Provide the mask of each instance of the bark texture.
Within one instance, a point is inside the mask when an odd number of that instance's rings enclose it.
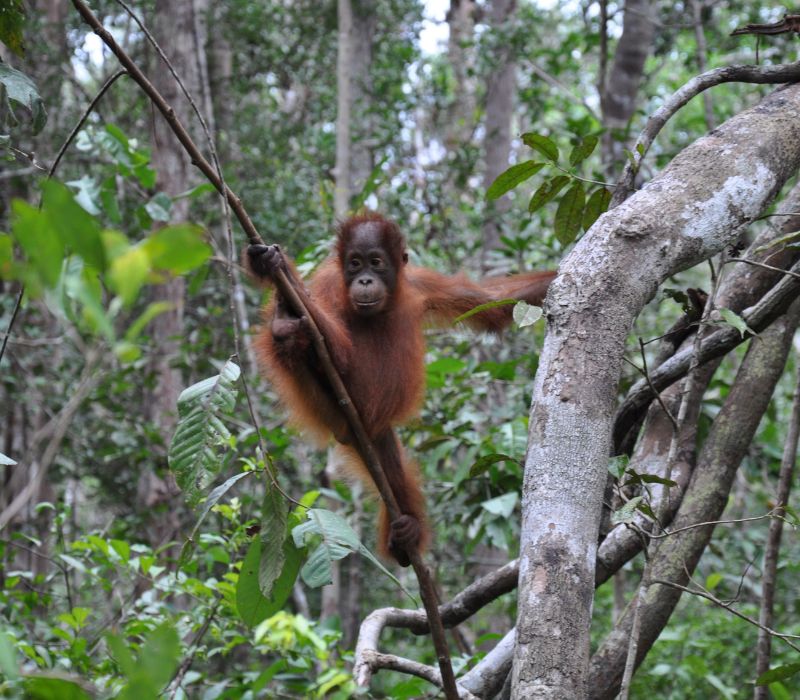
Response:
[[[604,125],[608,128],[603,137],[603,159],[609,172],[613,173],[618,162],[624,158],[623,149],[625,145],[625,131],[636,108],[638,93],[644,72],[645,62],[652,46],[655,34],[652,3],[648,0],[626,0],[623,21],[623,31],[618,42],[610,72],[603,83],[605,89],[601,95],[601,106]]]
[[[524,481],[517,640],[514,663],[514,697],[574,698],[587,696],[590,621],[598,534],[616,393],[627,335],[635,318],[665,278],[710,257],[738,239],[741,227],[760,214],[800,164],[800,122],[794,117],[800,105],[800,85],[780,89],[683,151],[659,176],[618,207],[602,216],[564,261],[547,299],[548,332],[536,377]]]
[[[511,148],[511,126],[515,89],[516,63],[513,59],[511,48],[502,37],[513,19],[516,8],[516,0],[494,0],[489,11],[489,19],[492,29],[497,35],[498,40],[495,44],[495,65],[487,80],[485,112],[485,133],[484,142],[485,156],[484,189],[488,189],[493,180],[508,167]],[[501,232],[499,221],[502,213],[508,210],[511,202],[506,195],[498,200],[488,203],[486,218],[483,227],[483,237],[484,269],[486,269],[485,254],[499,245]]]

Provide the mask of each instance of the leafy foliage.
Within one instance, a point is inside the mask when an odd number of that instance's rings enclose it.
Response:
[[[189,503],[194,506],[198,503],[206,486],[219,470],[220,464],[217,455],[218,446],[228,440],[231,436],[222,419],[224,415],[232,412],[235,406],[237,393],[235,387],[240,375],[240,367],[230,360],[223,365],[219,374],[192,385],[183,391],[178,400],[178,411],[180,419],[169,452],[170,467],[175,474],[178,484],[184,492]]]

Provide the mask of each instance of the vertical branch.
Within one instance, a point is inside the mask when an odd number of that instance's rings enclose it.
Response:
[[[708,50],[702,19],[703,0],[690,0],[691,7],[693,15],[693,22],[696,41],[696,56],[698,69],[700,73],[705,73],[707,69],[707,63],[706,59]],[[705,115],[706,126],[709,131],[713,130],[716,125],[713,109],[713,104],[711,95],[707,90],[703,94],[703,100]]]
[[[794,470],[800,433],[800,362],[799,364],[791,415],[784,447],[779,475],[774,515],[770,522],[765,552],[762,579],[762,594],[759,615],[759,628],[757,648],[756,677],[769,670],[771,651],[771,635],[765,630],[772,629],[777,565],[783,526],[784,508],[788,502]],[[770,694],[767,686],[756,686],[754,693],[754,700],[768,700]]]

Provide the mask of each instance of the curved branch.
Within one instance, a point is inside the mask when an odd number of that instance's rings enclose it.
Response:
[[[645,156],[658,134],[672,116],[696,96],[710,88],[724,83],[735,82],[758,84],[776,84],[792,82],[800,80],[800,63],[772,66],[758,66],[752,65],[730,66],[714,69],[696,76],[667,98],[663,105],[650,116],[632,151],[632,161],[627,162],[616,188],[609,208],[613,208],[627,198],[633,189],[633,183]]]

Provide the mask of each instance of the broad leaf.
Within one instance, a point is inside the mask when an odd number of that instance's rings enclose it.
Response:
[[[763,673],[756,681],[756,686],[763,686],[778,681],[780,681],[800,673],[800,661],[788,664],[779,666],[771,669]]]
[[[570,177],[564,175],[560,175],[545,181],[536,191],[533,195],[529,203],[528,210],[531,214],[535,212],[554,198],[570,181]]]
[[[513,513],[519,499],[517,492],[511,492],[485,501],[480,504],[483,509],[492,514],[504,518],[509,518]]]
[[[258,580],[260,589],[263,595],[267,596],[271,594],[273,585],[283,569],[284,561],[283,543],[286,536],[287,514],[285,501],[276,487],[268,483],[266,488],[262,506],[261,526],[260,535],[262,550],[260,559]]]
[[[498,453],[492,453],[494,454],[484,455],[474,462],[469,472],[469,477],[473,478],[479,475],[485,471],[491,466],[500,462],[509,462],[515,464],[520,465],[520,461],[506,454]]]
[[[559,158],[559,152],[557,147],[554,142],[547,137],[539,134],[529,132],[522,134],[522,138],[524,144],[540,153],[553,163],[557,162]]]
[[[316,535],[321,538],[320,544],[310,553],[308,560],[301,570],[301,575],[306,584],[312,587],[317,587],[330,583],[332,579],[331,571],[332,563],[345,557],[352,552],[357,552],[366,558],[413,598],[394,575],[390,573],[360,541],[357,535],[344,518],[330,510],[310,509],[307,514],[308,520],[292,530],[292,535],[296,546],[301,547]]]
[[[532,325],[542,317],[543,311],[541,307],[529,304],[523,301],[519,301],[513,308],[513,318],[515,322],[521,328]]]
[[[603,213],[607,210],[611,200],[611,193],[608,189],[601,187],[593,192],[587,202],[583,215],[582,226],[584,231],[588,231],[598,218]]]
[[[574,241],[580,229],[583,216],[584,202],[585,197],[583,183],[575,182],[561,199],[556,213],[554,225],[556,237],[563,246],[568,245]]]
[[[596,135],[590,135],[583,138],[572,150],[569,157],[570,166],[574,166],[580,163],[590,156],[596,147],[599,140]]]
[[[488,189],[485,197],[490,200],[496,199],[503,195],[538,172],[545,164],[531,160],[516,164],[499,175],[492,183]]]

